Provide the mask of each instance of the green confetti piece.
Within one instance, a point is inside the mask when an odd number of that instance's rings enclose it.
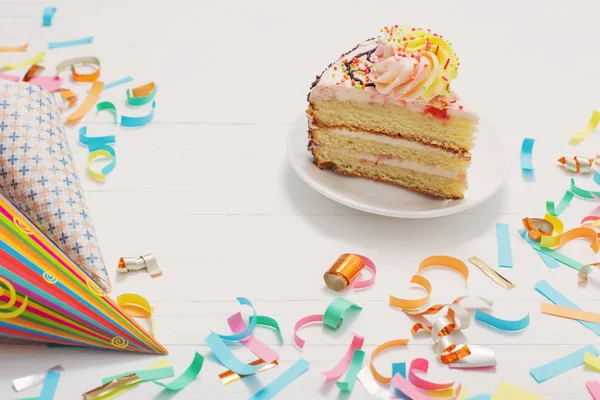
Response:
[[[559,203],[557,207],[553,201],[546,201],[546,209],[548,213],[554,216],[559,216],[569,205],[574,196],[574,193],[570,191],[566,191],[565,195],[563,197]]]
[[[576,195],[583,198],[588,199],[593,199],[600,198],[600,192],[589,191],[581,188],[577,187],[574,181],[574,179],[571,179],[571,188],[570,190]]]
[[[361,311],[363,307],[361,307],[356,304],[349,301],[342,297],[338,297],[332,301],[326,310],[323,316],[323,323],[328,327],[332,329],[337,330],[342,326],[343,320],[343,315],[346,311],[350,310],[357,311]]]
[[[365,354],[365,352],[359,349],[355,349],[350,365],[346,374],[343,381],[336,382],[337,387],[341,390],[347,392],[351,392],[357,379],[357,375],[361,369]]]
[[[259,325],[269,327],[275,329],[277,332],[280,342],[283,343],[283,339],[279,324],[278,323],[275,319],[267,316],[263,316],[259,315],[255,317],[254,316],[250,316],[250,324],[254,318],[255,320],[256,318],[256,325]]]
[[[172,367],[165,367],[163,368],[149,369],[134,371],[127,372],[112,376],[108,377],[102,379],[102,385],[106,384],[114,380],[125,376],[134,374],[138,376],[142,382],[153,381],[153,380],[169,378],[174,376],[174,372]]]
[[[154,381],[154,383],[163,387],[167,390],[172,391],[179,391],[183,389],[197,378],[203,366],[204,358],[202,355],[196,352],[192,361],[189,367],[177,378],[171,382],[167,384],[162,383]]]

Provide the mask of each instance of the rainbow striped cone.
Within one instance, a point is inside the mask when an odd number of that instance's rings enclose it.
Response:
[[[167,354],[166,349],[119,307],[51,241],[37,229],[31,225],[12,203],[0,195],[0,336],[11,338],[54,343],[73,346],[82,346],[156,354]]]
[[[80,181],[75,167],[58,108],[52,94],[38,86],[25,83],[0,88],[0,192],[9,200],[34,224],[105,291],[111,291],[110,283],[87,206],[84,199]]]

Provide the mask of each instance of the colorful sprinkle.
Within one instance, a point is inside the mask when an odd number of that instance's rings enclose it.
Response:
[[[459,105],[459,109],[461,109],[462,111],[463,107],[462,105],[461,105]]]
[[[443,78],[446,82],[447,81],[449,80],[444,76],[442,76],[442,80]]]
[[[445,64],[444,69],[445,70],[446,70],[449,64],[450,60],[450,58],[448,58]]]

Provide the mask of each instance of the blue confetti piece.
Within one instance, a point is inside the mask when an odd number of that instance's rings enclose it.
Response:
[[[535,140],[530,138],[525,138],[522,143],[520,159],[521,167],[522,172],[525,179],[529,181],[534,179],[534,169],[532,161],[532,153]]]
[[[254,394],[249,400],[267,400],[272,398],[301,375],[308,370],[310,364],[302,358],[301,358],[271,383]]]
[[[560,263],[557,260],[542,252],[537,250],[534,246],[535,242],[530,238],[529,239],[528,233],[524,229],[520,229],[519,232],[520,234],[537,253],[548,268],[552,269],[560,267]]]
[[[123,78],[109,83],[105,83],[103,87],[103,90],[105,90],[124,84],[128,83],[134,80],[131,76],[128,76]]]
[[[596,356],[600,353],[593,345],[587,345],[581,349],[567,355],[549,363],[532,369],[530,370],[530,374],[539,384],[547,380],[584,364],[584,357],[585,353],[590,353]]]
[[[38,400],[53,400],[60,378],[60,372],[51,370],[48,370],[45,378],[43,387],[41,393],[38,398]]]
[[[78,39],[67,41],[56,42],[52,42],[48,43],[48,49],[54,49],[66,47],[67,47],[90,44],[93,42],[93,36],[89,36],[89,37]]]
[[[53,17],[57,9],[56,7],[45,7],[43,13],[43,25],[44,27],[48,27],[52,25],[52,23]]]
[[[510,236],[509,225],[502,223],[496,223],[496,235],[497,243],[498,259],[498,263],[499,267],[508,268],[513,268],[513,261],[511,245],[510,240]]]

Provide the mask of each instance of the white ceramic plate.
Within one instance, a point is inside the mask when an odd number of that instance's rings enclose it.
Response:
[[[486,122],[480,122],[475,148],[472,152],[472,163],[468,173],[469,188],[465,193],[465,198],[461,200],[451,200],[439,199],[396,186],[360,178],[345,176],[329,170],[320,170],[313,162],[312,156],[307,150],[308,139],[306,118],[299,118],[288,135],[287,146],[288,156],[291,166],[304,182],[323,195],[346,206],[370,213],[401,218],[430,218],[458,213],[476,206],[489,198],[498,191],[506,178],[510,167],[510,158],[507,148],[498,135]]]

